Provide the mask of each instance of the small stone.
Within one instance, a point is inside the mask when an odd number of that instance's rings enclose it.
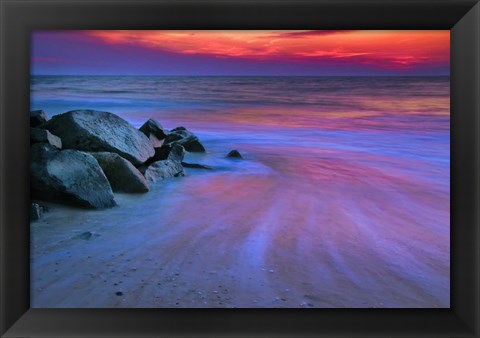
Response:
[[[78,234],[78,238],[85,240],[89,240],[93,235],[90,231],[87,231],[83,233],[79,235]]]
[[[241,154],[240,154],[238,150],[234,149],[235,150],[231,150],[226,156],[228,158],[243,158]]]
[[[118,296],[122,296],[123,294],[123,292],[119,291],[118,290],[115,294]]]

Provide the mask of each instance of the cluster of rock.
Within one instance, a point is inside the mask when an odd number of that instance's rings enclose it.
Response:
[[[32,111],[30,115],[31,157],[31,188],[32,198],[60,202],[95,209],[109,208],[116,205],[113,192],[142,193],[150,190],[149,184],[170,177],[184,176],[184,167],[211,169],[207,166],[182,162],[185,152],[205,152],[205,148],[194,134],[183,127],[178,127],[170,131],[165,130],[156,120],[149,119],[138,130],[126,121],[112,113],[90,110],[76,110],[55,116],[48,121],[43,111]]]

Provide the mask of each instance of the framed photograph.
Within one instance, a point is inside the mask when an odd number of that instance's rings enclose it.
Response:
[[[1,212],[1,336],[227,336],[231,335],[262,336],[479,336],[479,228],[480,6],[477,1],[380,2],[348,1],[343,2],[155,1],[2,1]]]

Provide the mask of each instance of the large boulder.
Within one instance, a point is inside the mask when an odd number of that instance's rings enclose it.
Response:
[[[30,111],[30,126],[33,127],[37,127],[47,122],[47,117],[44,111],[42,110],[36,110],[34,111]]]
[[[31,146],[31,153],[30,180],[32,197],[40,199],[49,200],[71,204],[83,207],[100,209],[112,207],[116,205],[111,187],[106,177],[96,159],[91,155],[84,152],[73,150],[65,150],[59,151],[54,147],[46,143],[38,143]]]
[[[39,143],[47,143],[59,149],[63,148],[62,147],[62,142],[60,138],[52,134],[47,130],[38,128],[30,128],[30,144]]]
[[[184,127],[178,127],[172,130],[167,136],[165,140],[165,144],[177,143],[183,146],[187,151],[192,152],[206,152],[204,147],[199,140],[193,133],[189,131]]]
[[[166,138],[167,134],[159,122],[151,118],[145,122],[139,129],[139,130],[149,138],[152,143],[154,147],[161,147],[163,143],[163,140]]]
[[[173,144],[168,146],[168,153],[167,151],[165,159],[157,161],[149,165],[148,167],[144,166],[139,168],[142,173],[143,173],[145,178],[150,182],[155,182],[169,177],[173,177],[184,176],[185,174],[182,164],[184,156],[184,149],[181,145],[177,144]]]
[[[130,161],[135,165],[140,165],[154,155],[154,149],[148,138],[141,132],[136,129],[126,121],[112,113],[90,110],[77,110],[54,116],[43,127],[61,138],[64,148],[95,152],[103,151],[116,153]]]
[[[132,193],[140,193],[149,191],[149,187],[147,182],[141,172],[128,161],[115,153],[105,152],[90,153],[95,157],[110,183],[113,191]]]

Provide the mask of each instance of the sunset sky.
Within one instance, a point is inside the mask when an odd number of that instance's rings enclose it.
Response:
[[[449,75],[450,49],[450,35],[448,30],[440,31],[365,31],[359,30],[291,31],[116,31],[34,31],[31,36],[31,73],[35,75],[41,74],[86,75]]]

